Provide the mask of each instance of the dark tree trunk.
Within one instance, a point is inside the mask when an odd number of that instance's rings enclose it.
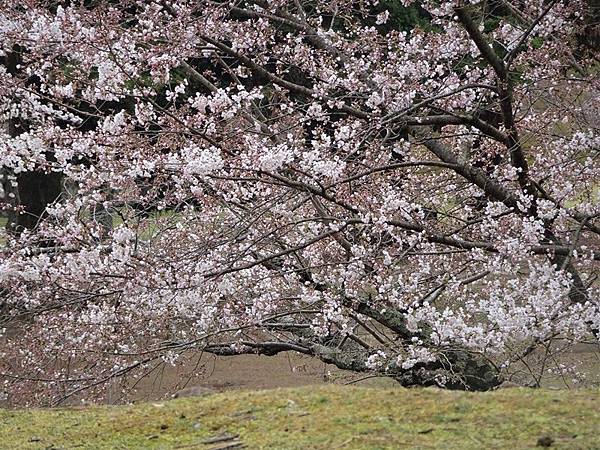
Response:
[[[40,171],[24,172],[17,177],[18,189],[18,210],[9,215],[9,219],[7,223],[7,228],[13,232],[19,232],[24,229],[31,229],[35,228],[44,213],[46,206],[56,200],[61,192],[61,174],[55,173],[45,173]]]
[[[44,213],[46,206],[56,200],[61,192],[62,174],[36,170],[18,174],[16,177],[8,172],[6,174],[8,178],[16,179],[17,185],[16,189],[12,188],[6,194],[13,193],[7,200],[11,205],[8,214],[6,228],[9,232],[18,233],[23,230],[35,228]],[[0,64],[4,65],[7,71],[14,76],[23,75],[19,68],[22,49],[16,47],[0,60]],[[28,129],[27,123],[19,118],[10,118],[6,124],[9,137],[17,137]],[[35,84],[34,79],[28,78],[27,84]]]

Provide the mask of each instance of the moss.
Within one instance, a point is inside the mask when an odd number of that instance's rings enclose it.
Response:
[[[245,392],[239,391],[198,398],[190,398],[128,406],[109,407],[105,406],[43,410],[0,410],[0,448],[15,449],[68,448],[111,449],[132,449],[211,448],[202,440],[226,433],[236,435],[250,449],[331,449],[459,448],[464,449],[497,448],[533,448],[540,437],[549,436],[554,440],[553,448],[585,449],[598,448],[597,426],[600,421],[600,411],[597,407],[600,396],[599,390],[558,391],[513,389],[487,393],[450,392],[433,389],[381,389],[329,385],[267,391]]]

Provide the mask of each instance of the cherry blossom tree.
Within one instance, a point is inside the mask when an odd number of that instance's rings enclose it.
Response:
[[[269,1],[149,0],[91,1],[5,0],[0,7],[2,128],[0,167],[13,190],[25,178],[55,177],[63,186],[29,226],[17,227],[4,237],[0,273],[3,332],[0,363],[1,387],[14,402],[58,402],[73,396],[101,395],[103,383],[119,378],[133,382],[163,364],[173,364],[194,351],[223,355],[299,352],[351,371],[392,377],[403,385],[435,385],[454,389],[487,390],[524,367],[536,385],[549,370],[574,375],[579,369],[553,357],[578,342],[597,342],[600,317],[597,282],[600,234],[598,53],[588,38],[593,3],[582,0],[410,1]],[[16,216],[27,214],[18,200],[3,205]],[[527,363],[540,355],[546,356],[541,367]]]

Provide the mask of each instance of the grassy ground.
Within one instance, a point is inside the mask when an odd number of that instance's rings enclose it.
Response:
[[[476,394],[425,389],[383,389],[327,385],[265,391],[235,391],[207,396],[119,407],[89,407],[47,410],[0,410],[0,449],[213,449],[236,448],[263,449],[515,449],[535,448],[539,439],[553,448],[576,449],[600,449],[600,390],[561,391],[512,389]]]
[[[0,246],[4,245],[6,241],[4,234],[5,234],[5,229],[7,221],[7,218],[5,217],[1,217],[0,215]]]

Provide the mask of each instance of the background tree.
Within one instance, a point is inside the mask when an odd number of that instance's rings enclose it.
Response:
[[[4,201],[8,219],[6,225],[6,229],[11,232],[19,232],[25,229],[33,229],[41,218],[47,205],[57,199],[61,191],[61,178],[60,173],[48,171],[48,167],[38,167],[31,171],[24,171],[17,174],[3,167],[3,183],[5,196]],[[22,68],[21,54],[24,49],[16,45],[11,49],[6,51],[1,59],[2,65],[8,74],[18,76]],[[4,118],[4,125],[6,136],[16,137],[27,131],[28,126],[26,118],[9,116]],[[35,84],[35,77],[25,77],[29,86]],[[52,158],[50,151],[46,156],[51,162]]]

